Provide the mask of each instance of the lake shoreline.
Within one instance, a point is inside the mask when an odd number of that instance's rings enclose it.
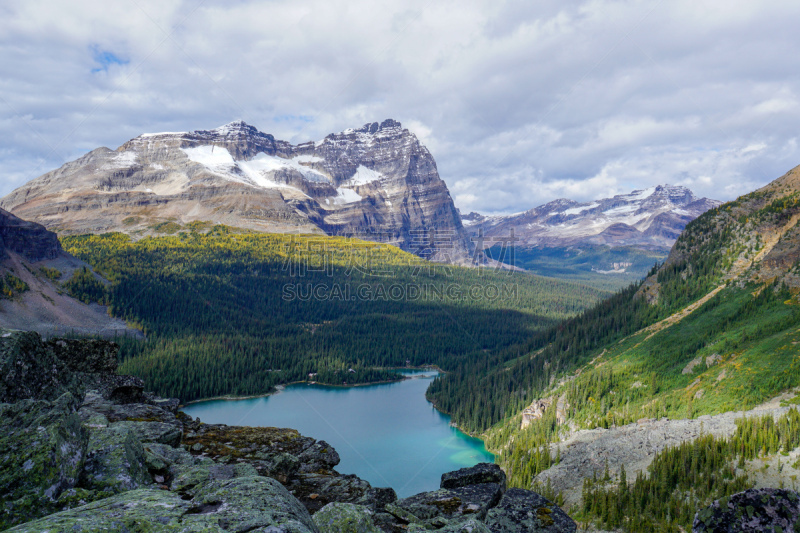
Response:
[[[451,422],[450,416],[439,411],[424,395],[431,382],[439,373],[439,369],[427,366],[414,368],[403,367],[393,369],[402,374],[400,381],[364,386],[368,384],[310,386],[307,381],[281,387],[283,394],[259,395],[236,401],[231,396],[222,401],[194,402],[183,409],[190,417],[212,425],[292,428],[304,436],[324,441],[334,447],[340,455],[339,472],[356,475],[377,487],[391,486],[401,495],[405,496],[439,488],[442,473],[484,462],[494,463],[497,457],[488,450],[481,439],[463,432]]]
[[[326,387],[349,388],[374,385],[382,384],[397,383],[409,379],[413,379],[412,377],[406,376],[399,379],[393,380],[386,380],[352,384],[333,384],[321,383],[307,380],[297,381],[275,385],[275,390],[270,392],[255,395],[239,396],[228,395],[196,399],[179,405],[179,408],[199,403],[211,401],[235,401],[251,399],[264,398],[274,395],[283,391],[287,386],[301,384],[317,385]],[[390,368],[387,370],[412,370],[419,371],[434,370],[442,374],[446,373],[442,369],[435,365],[426,365],[419,367],[404,367]],[[438,411],[439,409],[431,402]],[[448,414],[441,411],[444,414]]]

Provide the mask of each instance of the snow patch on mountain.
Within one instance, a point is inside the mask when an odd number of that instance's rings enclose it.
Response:
[[[356,170],[355,174],[348,180],[348,184],[355,186],[365,185],[380,180],[385,177],[381,173],[361,165],[359,165]]]
[[[334,204],[345,204],[358,202],[362,200],[362,196],[357,193],[351,189],[340,187],[336,189],[339,194],[335,197],[333,199]]]
[[[124,151],[119,153],[106,162],[103,168],[112,169],[120,169],[129,168],[135,164],[138,156],[137,152],[133,151]]]
[[[303,156],[293,159],[288,159],[268,155],[262,152],[249,161],[235,161],[227,149],[211,145],[204,145],[195,147],[180,149],[193,161],[199,163],[216,173],[233,180],[268,188],[296,188],[270,179],[270,174],[276,171],[287,169],[298,171],[307,181],[329,183],[330,179],[324,174],[301,164],[303,162],[314,162],[321,159],[311,156]],[[249,179],[242,179],[242,174]]]
[[[600,204],[595,202],[591,204],[582,206],[581,207],[571,208],[563,211],[563,213],[568,215],[579,214],[584,212],[595,208],[600,206]],[[553,212],[553,214],[557,214],[557,212]]]
[[[184,135],[188,132],[161,132],[157,133],[145,133],[140,135],[139,137],[144,138],[152,137],[171,136],[177,136]]]

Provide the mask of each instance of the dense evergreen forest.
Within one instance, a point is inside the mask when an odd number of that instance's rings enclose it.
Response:
[[[464,360],[474,361],[485,373],[492,353],[525,341],[533,334],[575,314],[607,295],[603,291],[557,280],[490,269],[474,269],[432,264],[391,246],[344,238],[253,233],[220,226],[211,228],[194,225],[175,234],[134,240],[122,234],[72,236],[61,238],[64,249],[85,261],[112,283],[106,285],[87,270],[78,270],[63,286],[77,298],[109,304],[110,313],[141,329],[148,339],[121,338],[121,371],[141,376],[159,393],[187,400],[224,395],[245,395],[269,392],[274,385],[310,379],[328,384],[349,384],[397,379],[391,367],[436,365],[447,371],[457,371]]]

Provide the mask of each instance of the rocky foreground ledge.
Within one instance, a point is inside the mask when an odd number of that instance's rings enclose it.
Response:
[[[0,530],[37,533],[121,531],[126,532],[394,533],[431,531],[475,533],[576,532],[576,523],[557,506],[532,490],[506,489],[506,476],[498,466],[484,463],[442,475],[441,489],[399,499],[392,488],[376,488],[354,475],[342,475],[334,469],[340,457],[328,443],[303,436],[293,429],[242,427],[204,424],[178,411],[179,400],[161,398],[144,391],[144,383],[136,377],[116,375],[118,347],[111,342],[56,339],[44,342],[37,333],[0,330]],[[696,514],[693,532],[767,531],[800,532],[800,495],[790,490],[762,489],[747,491],[719,501]]]
[[[308,533],[437,531],[448,532],[575,532],[577,524],[553,503],[532,491],[506,488],[505,474],[495,465],[483,464],[442,475],[441,489],[399,499],[392,488],[376,488],[356,476],[336,473],[339,456],[329,444],[303,436],[291,429],[241,427],[204,424],[178,411],[179,400],[160,398],[144,391],[144,383],[136,377],[116,375],[117,346],[107,341],[43,340],[35,333],[0,330],[0,528],[16,532],[65,532],[126,531]]]

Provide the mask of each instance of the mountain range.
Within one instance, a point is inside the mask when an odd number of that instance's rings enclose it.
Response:
[[[469,233],[476,240],[483,237],[484,246],[489,247],[498,242],[510,242],[523,247],[561,247],[582,245],[635,246],[641,248],[664,249],[672,246],[688,222],[710,209],[721,205],[719,201],[696,197],[690,189],[680,186],[661,185],[625,194],[583,203],[567,199],[558,199],[524,212],[506,216],[486,216],[473,212],[461,217]]]
[[[688,188],[665,185],[586,203],[561,198],[520,214],[506,216],[460,215],[428,149],[396,120],[388,119],[326,136],[323,140],[292,145],[239,120],[209,131],[144,133],[113,150],[101,147],[20,187],[0,200],[0,207],[63,235],[120,231],[136,237],[175,232],[178,228],[196,222],[219,224],[273,233],[304,233],[347,236],[392,244],[426,259],[467,265],[484,256],[474,253],[476,242],[481,250],[509,238],[519,247],[564,247],[578,245],[630,246],[667,251],[688,222],[720,202],[696,197]]]
[[[355,237],[392,244],[434,261],[462,263],[469,261],[471,247],[445,183],[440,179],[435,161],[425,146],[398,122],[390,119],[329,135],[319,141],[294,145],[274,138],[239,120],[209,131],[143,134],[113,150],[101,147],[18,188],[0,201],[0,206],[25,219],[35,221],[60,234],[100,233],[118,231],[138,236],[168,231],[178,225],[201,221],[276,233],[314,233]]]

